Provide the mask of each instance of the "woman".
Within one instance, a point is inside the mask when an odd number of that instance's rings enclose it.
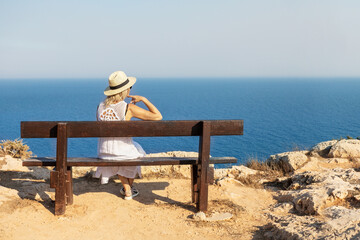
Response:
[[[148,100],[144,96],[129,95],[130,90],[137,80],[133,77],[127,77],[125,73],[121,71],[113,72],[109,77],[109,86],[105,89],[104,93],[107,97],[104,101],[99,104],[97,111],[97,121],[128,121],[132,118],[138,118],[144,120],[161,120],[162,116],[158,109]],[[103,159],[120,161],[126,159],[131,159],[141,157],[145,155],[145,153],[141,146],[128,137],[116,138],[99,138],[98,147],[98,157]],[[99,167],[95,173],[95,177],[101,177],[101,183],[106,184],[110,176],[118,175],[122,183],[123,187],[119,192],[124,195],[126,200],[130,200],[134,197],[138,195],[138,191],[132,186],[135,176],[141,176],[141,166],[125,166],[123,167]],[[146,110],[135,105],[136,103],[142,101],[148,109]],[[132,99],[129,105],[124,100],[127,96]]]

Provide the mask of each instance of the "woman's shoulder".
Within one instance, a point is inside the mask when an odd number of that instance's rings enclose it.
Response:
[[[116,103],[108,104],[110,105],[106,106],[105,101],[105,100],[101,102],[100,102],[98,106],[98,107],[107,107],[105,108],[112,107],[121,106],[125,106],[128,104],[124,101],[121,101]]]

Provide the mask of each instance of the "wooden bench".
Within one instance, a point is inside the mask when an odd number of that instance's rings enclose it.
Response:
[[[210,177],[209,170],[209,164],[226,163],[236,163],[238,159],[231,157],[218,157],[210,158],[210,136],[215,135],[243,135],[243,120],[212,120],[206,121],[191,120],[187,121],[123,121],[119,122],[73,121],[62,122],[46,121],[27,121],[21,122],[21,138],[57,138],[57,142],[56,157],[43,157],[31,158],[23,161],[23,166],[56,166],[55,170],[51,171],[50,176],[50,187],[55,188],[55,215],[65,214],[66,206],[73,203],[73,192],[72,167],[105,166],[133,166],[156,165],[191,165],[191,176],[192,202],[196,203],[197,210],[206,212],[208,203],[208,186]],[[67,142],[68,138],[111,137],[160,137],[163,136],[199,136],[199,158],[167,157],[146,157],[122,161],[116,161],[102,160],[94,157],[84,158],[67,158]]]

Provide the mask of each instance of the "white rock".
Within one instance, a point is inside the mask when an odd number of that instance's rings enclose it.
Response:
[[[232,218],[234,216],[230,213],[215,213],[210,217],[206,218],[206,221],[222,221],[227,220]]]
[[[192,217],[194,220],[201,221],[206,221],[206,217],[207,218],[205,214],[205,213],[200,211],[200,212],[195,213]]]
[[[259,171],[251,169],[243,165],[239,165],[241,166],[233,166],[232,168],[228,169],[215,169],[214,175],[215,179],[222,179],[227,177],[232,178],[245,177],[259,173]]]
[[[258,173],[259,171],[251,169],[245,166],[241,165],[239,166],[234,166],[230,169],[231,173],[238,177],[245,177],[249,175],[253,175]]]
[[[360,223],[360,210],[356,209],[348,209],[344,207],[340,206],[333,206],[329,208],[328,208],[323,211],[323,215],[329,219],[326,220],[326,224],[330,226],[334,231],[334,232],[339,233],[343,232],[353,227],[357,224]]]
[[[321,162],[319,158],[315,157],[309,157],[307,162],[302,166],[295,171],[295,173],[298,173],[308,171],[319,171],[317,170],[322,169],[321,164]]]
[[[359,239],[360,227],[359,215],[359,210],[353,210],[340,207],[333,207],[326,210],[327,215],[323,218],[320,218],[312,216],[300,216],[295,214],[279,216],[271,213],[268,216],[271,222],[266,228],[266,234],[265,232],[266,239],[289,239],[293,240],[302,239],[335,239],[333,240],[342,239]]]
[[[359,158],[360,156],[360,140],[354,139],[345,139],[339,141],[331,147],[328,157],[335,158]]]
[[[0,170],[7,171],[24,171],[26,172],[30,170],[26,167],[23,167],[22,164],[22,160],[18,158],[14,158],[8,155],[6,155],[3,159],[4,162]]]
[[[310,156],[317,156],[315,157],[322,156],[327,156],[332,146],[338,142],[338,140],[333,140],[329,141],[321,142],[317,144],[313,147],[311,148],[310,152]]]
[[[308,156],[306,155],[309,151],[295,151],[293,152],[287,152],[274,155],[271,155],[268,161],[272,161],[279,162],[285,172],[292,172],[298,169],[304,165],[308,160]]]
[[[229,171],[229,169],[215,169],[214,174],[214,178],[217,179],[221,179],[227,176]]]
[[[279,203],[274,206],[271,210],[274,212],[287,213],[289,213],[294,207],[293,203],[289,202],[285,202],[283,203]]]
[[[306,172],[295,175],[291,177],[292,184],[288,187],[289,191],[279,191],[278,200],[282,202],[292,202],[295,208],[299,213],[309,215],[320,214],[321,210],[329,204],[345,199],[349,194],[349,192],[356,190],[358,186],[356,183],[360,177],[360,173],[355,171],[352,169],[339,169],[328,170],[322,173],[316,172]]]

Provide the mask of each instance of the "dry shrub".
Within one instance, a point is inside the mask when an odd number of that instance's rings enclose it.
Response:
[[[236,179],[248,186],[256,188],[263,188],[265,182],[269,182],[276,181],[278,178],[286,176],[286,172],[284,171],[284,167],[282,166],[282,162],[276,161],[268,161],[262,162],[257,159],[249,159],[245,165],[246,167],[259,171],[258,173],[245,176],[237,177]]]
[[[1,140],[0,147],[0,149],[3,155],[9,155],[15,158],[19,158],[24,159],[28,158],[32,156],[32,152],[30,151],[29,150],[29,146],[23,143],[22,139],[16,139],[12,141],[10,140]]]
[[[265,179],[264,178],[264,176],[262,173],[258,173],[258,174],[249,175],[245,176],[237,176],[235,179],[239,181],[243,184],[249,187],[256,188],[264,188],[264,186],[261,180]]]
[[[211,212],[229,212],[237,216],[246,212],[246,209],[243,207],[235,203],[230,200],[224,199],[220,199],[222,200],[211,200],[209,206],[210,204],[210,208]]]
[[[269,161],[262,162],[257,159],[250,159],[250,160],[246,162],[245,166],[252,169],[266,172],[271,175],[273,174],[276,175],[281,175],[283,176],[285,174],[284,169],[283,162],[279,161]]]

